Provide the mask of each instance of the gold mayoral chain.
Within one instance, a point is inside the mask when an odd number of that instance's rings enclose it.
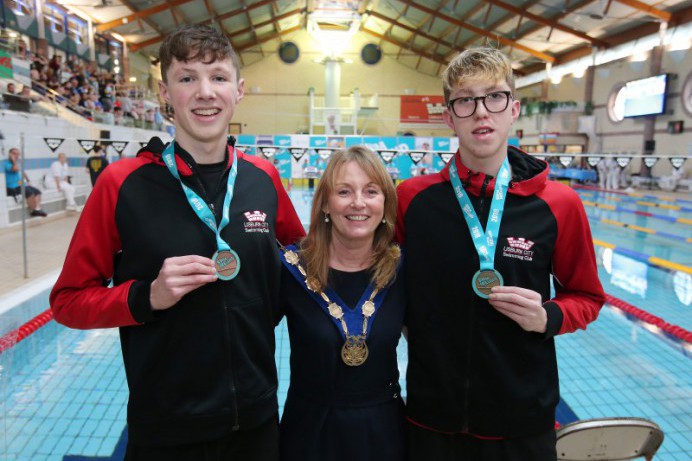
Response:
[[[305,278],[305,285],[312,291],[319,294],[327,304],[327,308],[330,315],[337,320],[339,320],[346,338],[345,342],[341,349],[341,356],[344,363],[349,366],[360,366],[367,360],[369,352],[366,341],[366,337],[368,321],[375,311],[375,305],[373,301],[380,288],[375,288],[371,295],[363,304],[361,309],[363,317],[362,335],[350,335],[344,317],[343,308],[328,298],[327,294],[317,288],[319,284],[314,277],[308,276],[306,272],[299,262],[299,256],[294,251],[288,250],[285,253],[285,258],[288,263],[297,267],[300,272]]]

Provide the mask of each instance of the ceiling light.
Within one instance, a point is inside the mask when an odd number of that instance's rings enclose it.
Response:
[[[361,17],[357,10],[350,8],[336,8],[327,2],[321,3],[318,1],[316,6],[312,13],[308,16],[307,27],[308,33],[313,36],[324,54],[330,58],[337,58],[348,48],[353,37],[360,27],[361,21]]]

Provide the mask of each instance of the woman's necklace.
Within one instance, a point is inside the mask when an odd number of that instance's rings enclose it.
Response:
[[[379,292],[379,288],[374,288],[367,300],[363,303],[360,309],[363,317],[362,333],[359,335],[354,335],[350,334],[344,317],[344,312],[341,306],[331,300],[327,294],[323,291],[318,289],[319,283],[312,277],[308,276],[306,272],[300,263],[300,259],[297,253],[286,248],[284,255],[286,262],[296,267],[304,278],[304,283],[307,288],[320,296],[327,304],[327,310],[332,317],[340,322],[345,337],[345,341],[341,349],[341,357],[344,363],[349,366],[360,366],[367,360],[369,352],[368,347],[366,342],[368,322],[376,309],[373,300]]]

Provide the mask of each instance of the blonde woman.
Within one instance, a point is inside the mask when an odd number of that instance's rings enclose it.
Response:
[[[282,313],[287,317],[291,348],[291,380],[281,426],[281,461],[359,460],[400,461],[404,458],[404,407],[400,395],[396,350],[404,318],[404,299],[403,286],[396,274],[400,265],[400,249],[392,243],[397,202],[394,185],[378,157],[366,148],[357,146],[335,153],[327,166],[315,193],[308,236],[296,247],[287,248],[283,253],[284,269],[282,277]]]

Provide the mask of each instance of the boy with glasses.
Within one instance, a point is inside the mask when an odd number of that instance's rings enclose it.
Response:
[[[598,276],[589,225],[578,195],[565,185],[547,180],[548,165],[508,145],[509,130],[520,113],[520,102],[514,98],[514,79],[509,59],[496,49],[468,49],[455,58],[442,75],[447,110],[442,117],[459,139],[459,151],[441,173],[409,179],[398,187],[397,237],[406,249],[407,318],[409,353],[407,380],[407,409],[409,424],[409,459],[508,461],[552,461],[556,460],[554,425],[559,392],[554,336],[584,327],[596,318],[605,298]]]

